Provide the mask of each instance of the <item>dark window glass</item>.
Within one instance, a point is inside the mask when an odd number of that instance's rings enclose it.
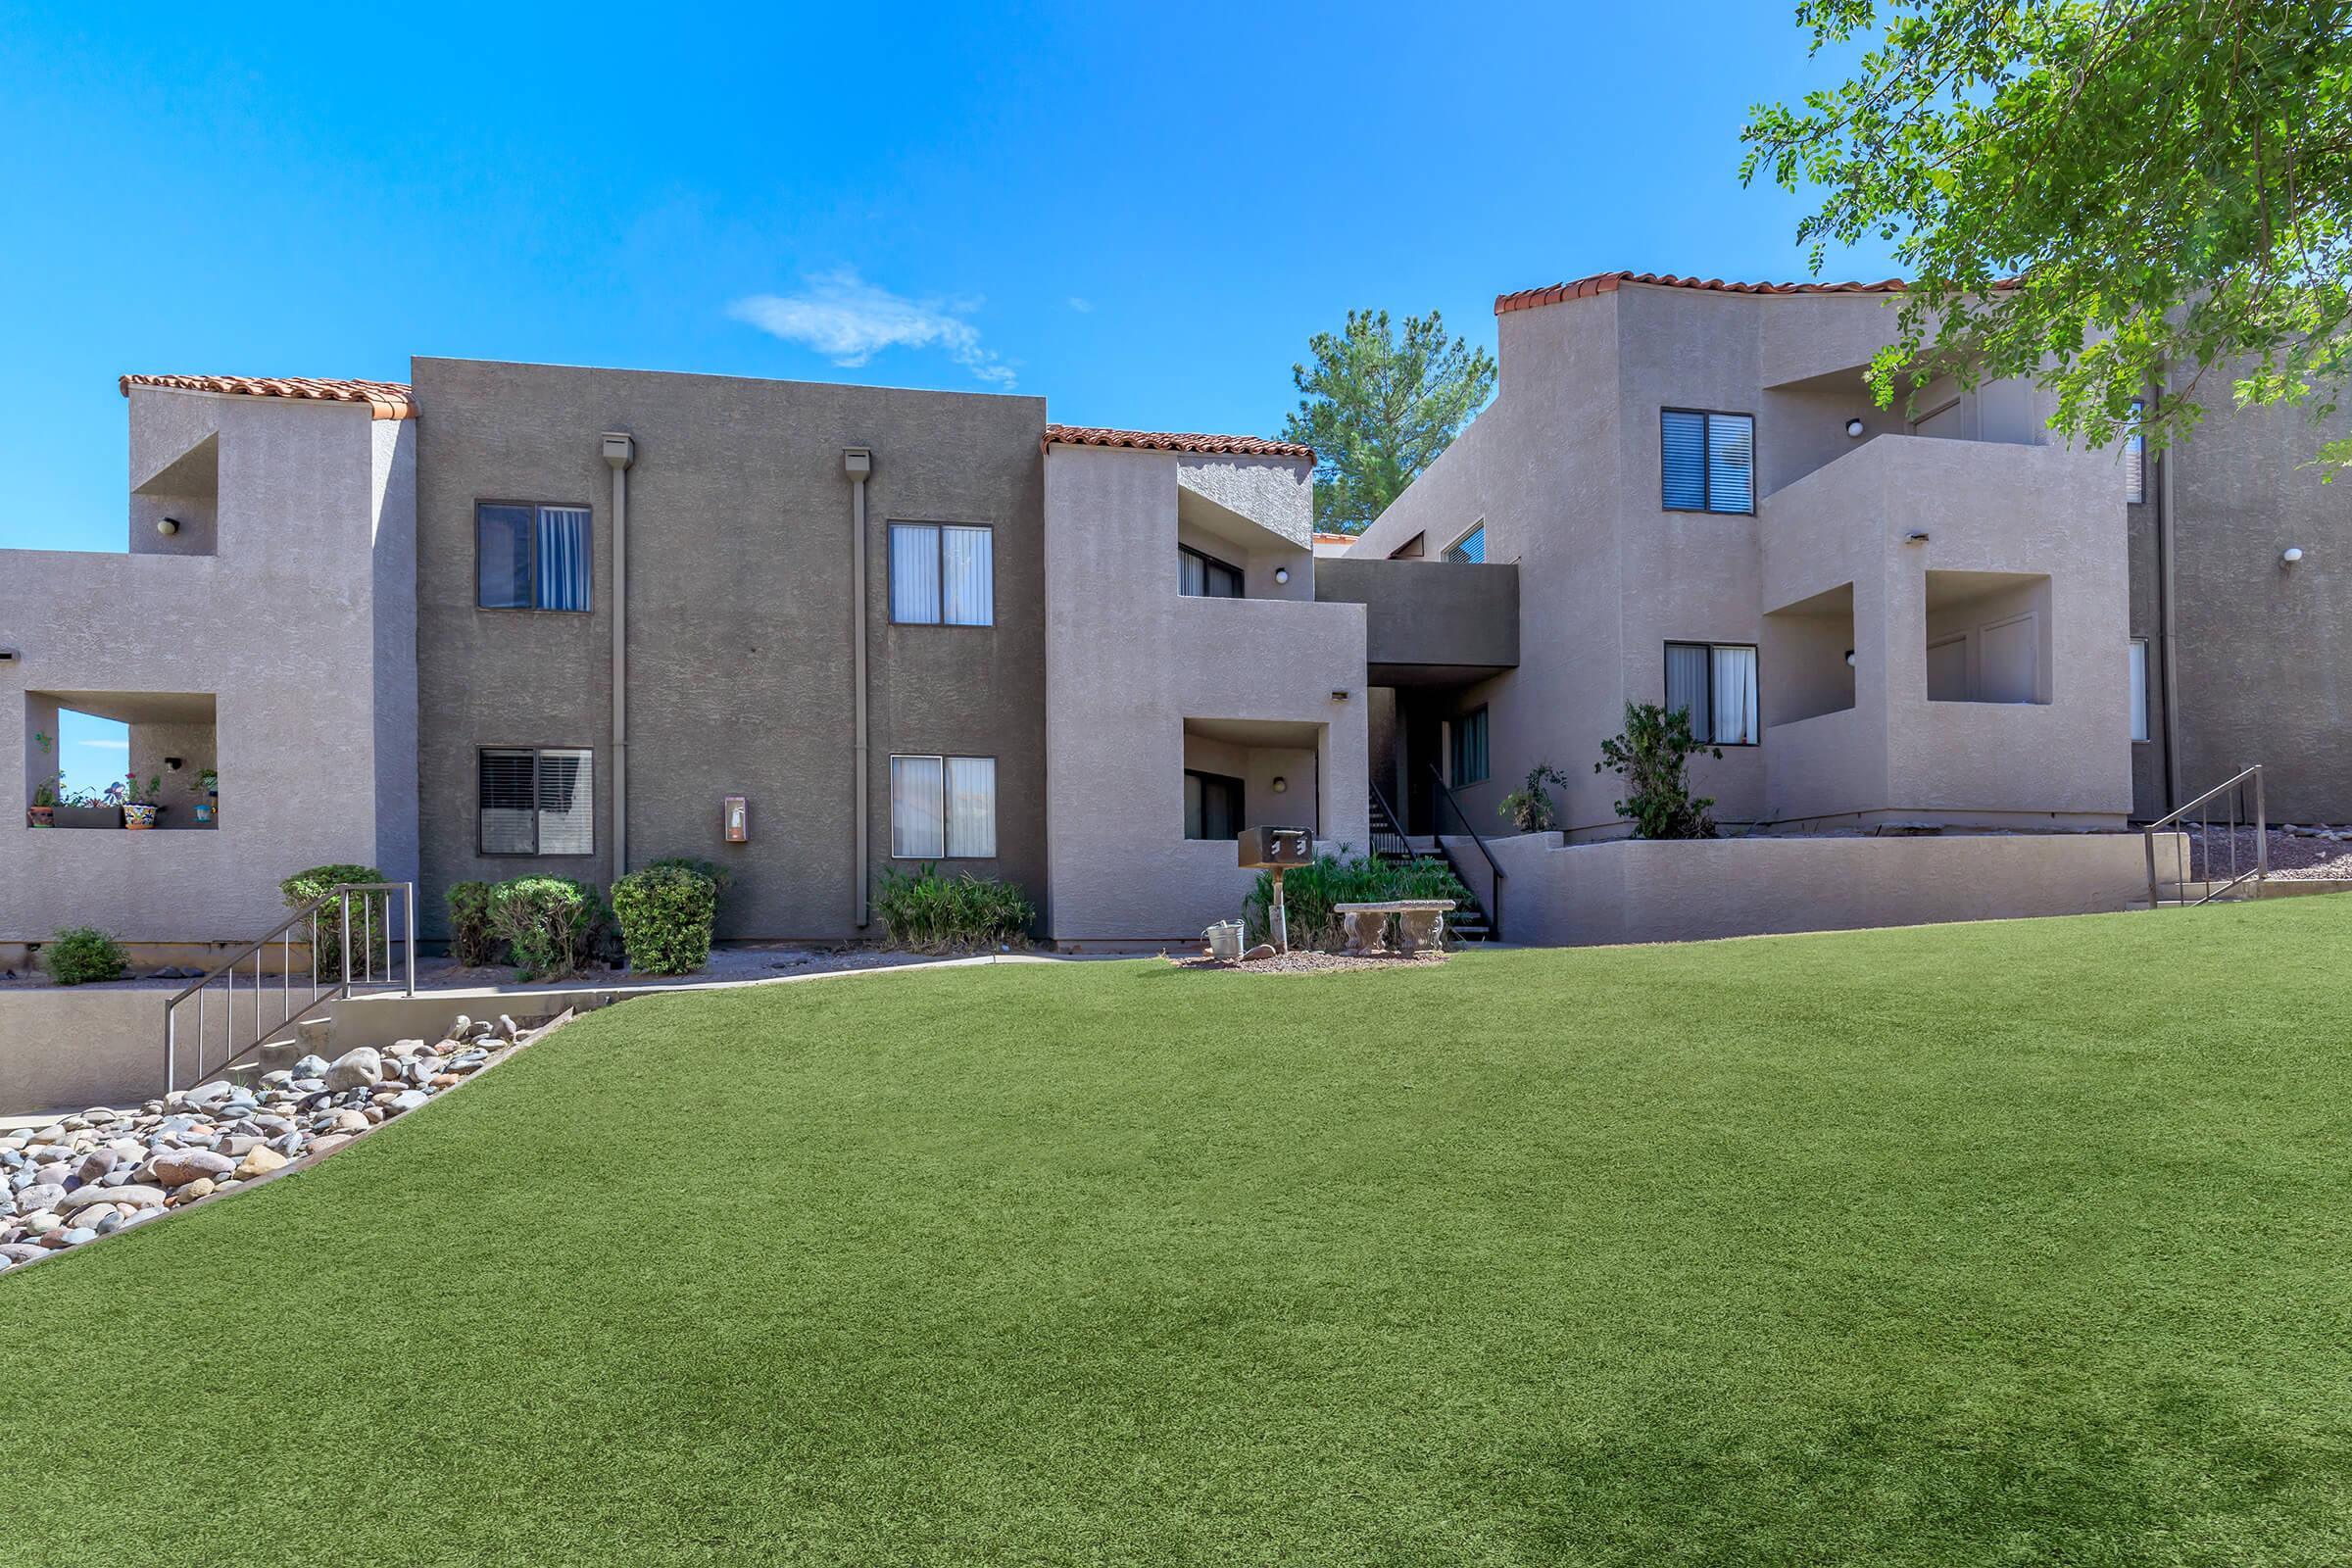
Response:
[[[1451,784],[1459,786],[1483,782],[1489,775],[1489,710],[1483,706],[1456,719],[1451,726]]]
[[[495,748],[478,752],[479,852],[494,856],[583,856],[593,854],[593,754],[587,749]]]
[[[1244,597],[1242,572],[1237,568],[1192,548],[1180,546],[1180,593],[1186,596],[1239,598]]]
[[[532,539],[534,508],[520,505],[484,504],[477,507],[477,603],[483,608],[532,608]]]
[[[1240,779],[1192,770],[1185,771],[1185,837],[1192,840],[1227,840],[1237,838],[1243,823],[1243,785]]]

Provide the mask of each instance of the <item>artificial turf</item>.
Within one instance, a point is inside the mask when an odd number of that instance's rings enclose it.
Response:
[[[1608,951],[1479,953],[1407,972],[1259,976],[1179,971],[1158,961],[941,970],[635,1002],[580,1020],[469,1087],[303,1174],[0,1279],[0,1539],[12,1563],[486,1563],[2340,1564],[2352,1557],[2352,897],[2230,908]]]

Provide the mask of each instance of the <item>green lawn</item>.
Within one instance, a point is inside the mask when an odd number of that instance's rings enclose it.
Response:
[[[1260,977],[1180,972],[1157,962],[965,969],[636,1002],[588,1019],[317,1170],[0,1280],[0,1544],[22,1564],[502,1563],[2331,1564],[2352,1557],[2352,897],[2206,910],[1628,950],[1474,955],[1417,972]]]

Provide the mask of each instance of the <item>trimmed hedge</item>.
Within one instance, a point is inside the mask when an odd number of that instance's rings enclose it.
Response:
[[[61,986],[118,980],[124,976],[128,965],[122,948],[109,933],[94,927],[82,926],[60,929],[42,949],[41,961],[49,976]]]
[[[329,863],[294,873],[279,884],[287,908],[297,908],[329,893],[336,885],[377,883],[386,879],[377,867],[353,863]],[[337,900],[318,910],[313,972],[318,979],[331,981],[342,979],[342,902]],[[355,901],[352,917],[359,928],[354,941],[374,947],[373,971],[378,974],[388,973],[390,942],[387,917],[366,917]],[[369,971],[369,960],[365,946],[355,946],[351,967],[361,975]],[[380,911],[388,901],[369,895]]]
[[[507,943],[520,980],[565,978],[583,972],[597,956],[610,911],[598,888],[572,879],[542,876],[521,878],[498,884],[489,894],[492,932]]]
[[[697,972],[708,964],[719,888],[716,869],[697,860],[670,859],[658,861],[620,878],[612,888],[612,905],[619,925],[630,971],[656,975],[677,975]]]
[[[883,869],[875,909],[892,944],[921,951],[942,951],[965,947],[1009,945],[1023,941],[1038,912],[1015,884],[966,873],[943,878],[929,862],[911,874],[890,866]]]
[[[492,925],[491,901],[494,885],[480,880],[453,884],[446,894],[451,935],[451,956],[462,966],[470,968],[489,965],[496,960],[498,944]]]

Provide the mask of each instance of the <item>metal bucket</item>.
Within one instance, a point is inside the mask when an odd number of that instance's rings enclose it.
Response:
[[[1230,920],[1212,924],[1204,930],[1203,935],[1208,944],[1211,957],[1220,961],[1239,962],[1242,953],[1243,929],[1241,922]]]

